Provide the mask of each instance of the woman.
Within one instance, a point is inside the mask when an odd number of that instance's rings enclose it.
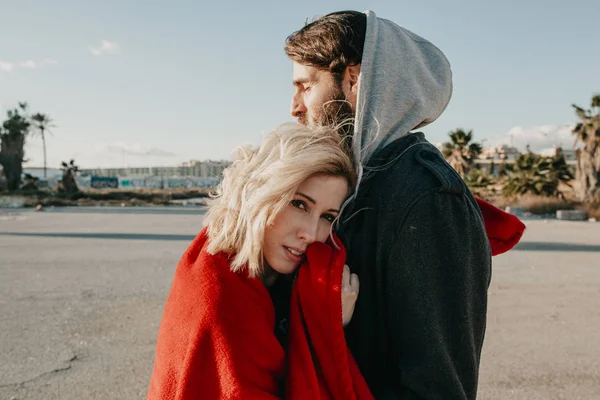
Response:
[[[294,358],[295,366],[286,365],[285,335],[276,336],[276,312],[271,296],[277,283],[294,272],[305,259],[308,246],[316,242],[326,242],[332,233],[332,226],[356,180],[352,160],[341,148],[339,138],[333,129],[311,130],[299,124],[286,124],[268,135],[257,150],[241,149],[238,159],[226,170],[216,198],[209,205],[205,227],[184,254],[177,268],[159,331],[154,367],[147,399],[274,399],[283,397],[286,378],[289,392],[294,386],[290,381],[299,382],[296,376],[309,377],[317,388],[319,372],[315,372],[309,348],[301,327],[312,314],[301,314],[300,298],[310,291],[313,278],[327,304],[327,315],[332,315],[337,332],[343,335],[342,322],[348,322],[357,294],[357,278],[349,274],[339,242],[323,245],[311,254],[313,276],[305,275],[291,300],[297,327],[290,348],[300,348]],[[311,312],[321,313],[313,298]],[[343,306],[341,298],[344,286],[346,290]],[[339,347],[345,350],[345,341]],[[333,264],[331,254],[336,254]]]

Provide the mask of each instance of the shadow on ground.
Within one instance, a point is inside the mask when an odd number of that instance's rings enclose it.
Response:
[[[68,238],[101,239],[132,240],[177,241],[191,241],[195,239],[195,235],[173,234],[154,234],[132,233],[51,233],[13,232],[0,232],[0,235],[28,237]],[[521,242],[512,250],[517,251],[546,251],[569,252],[600,252],[600,245],[579,244],[555,242]]]
[[[159,234],[119,233],[34,233],[12,232],[0,232],[0,235],[10,236],[31,237],[65,238],[105,239],[132,240],[145,240],[168,241],[191,241],[195,239],[195,235],[171,234]]]
[[[521,242],[512,250],[531,251],[553,251],[576,252],[600,252],[600,245],[576,244],[571,243],[549,242]]]

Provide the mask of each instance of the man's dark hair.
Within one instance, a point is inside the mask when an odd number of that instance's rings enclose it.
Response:
[[[366,31],[367,18],[364,13],[353,11],[341,11],[328,14],[315,20],[298,31],[290,35],[286,40],[285,51],[289,58],[301,64],[329,71],[339,77],[348,66],[361,64]]]

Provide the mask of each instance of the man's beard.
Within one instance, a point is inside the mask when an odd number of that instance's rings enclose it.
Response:
[[[325,101],[320,111],[315,120],[308,120],[307,114],[303,114],[299,119],[299,122],[310,127],[329,127],[335,129],[344,141],[345,146],[349,146],[351,142],[351,138],[354,127],[354,112],[350,104],[341,88],[341,83],[336,85],[328,100]]]

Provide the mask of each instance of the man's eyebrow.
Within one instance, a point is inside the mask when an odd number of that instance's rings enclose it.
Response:
[[[315,200],[305,194],[301,192],[297,192],[296,194],[301,196],[305,198],[314,205],[316,204]],[[335,209],[329,209],[328,212],[332,212],[339,213],[339,210]]]
[[[297,78],[293,80],[293,84],[294,86],[298,86],[306,83],[310,83],[314,82],[314,80],[307,77],[300,77],[302,78]]]

